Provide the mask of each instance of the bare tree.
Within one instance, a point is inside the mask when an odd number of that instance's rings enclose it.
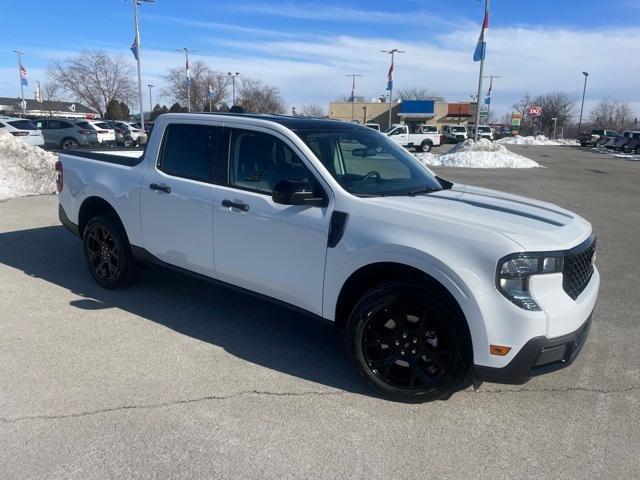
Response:
[[[102,51],[95,50],[93,51],[84,51],[78,56],[61,61],[55,61],[51,63],[48,74],[52,81],[57,83],[71,96],[98,112],[103,116],[107,106],[113,99],[130,103],[135,97],[136,89],[133,80],[133,69],[130,63],[120,55],[111,56]]]
[[[311,117],[325,117],[326,113],[323,107],[317,104],[308,104],[310,105],[305,105],[301,108],[300,112],[302,116]]]
[[[190,89],[191,105],[192,111],[209,111],[209,81],[211,84],[211,99],[212,109],[219,108],[229,93],[229,88],[230,82],[228,76],[220,72],[215,71],[211,69],[201,60],[196,60],[190,64],[190,74],[191,84]],[[162,93],[176,102],[187,105],[188,99],[186,73],[183,67],[170,68],[164,78],[166,85]]]
[[[628,103],[622,100],[607,97],[601,100],[591,112],[591,120],[594,126],[601,128],[623,130],[633,122],[634,114]]]
[[[400,99],[405,100],[428,100],[433,99],[439,101],[444,101],[443,97],[440,96],[429,89],[424,87],[417,87],[413,86],[415,87],[410,87],[399,90],[397,94]]]
[[[527,91],[522,98],[512,105],[512,109],[520,113],[525,116],[527,111],[529,107],[533,105],[533,99],[531,95]]]
[[[50,116],[52,116],[58,102],[62,101],[64,97],[63,93],[62,88],[59,84],[54,81],[48,81],[43,83],[41,87],[42,105],[42,111],[48,111]]]
[[[540,118],[540,124],[543,130],[551,134],[553,130],[553,118],[556,118],[556,127],[560,129],[568,126],[574,115],[575,111],[576,99],[567,93],[561,92],[553,92],[537,96],[533,101],[534,105],[542,107],[542,114]]]
[[[281,114],[285,112],[285,107],[284,102],[277,87],[264,84],[261,80],[252,79],[245,77],[242,80],[238,89],[238,99],[237,103],[243,107],[247,112],[266,113]]]

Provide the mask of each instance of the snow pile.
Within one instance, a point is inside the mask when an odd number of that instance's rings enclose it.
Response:
[[[619,158],[623,158],[630,161],[640,161],[640,155],[626,154],[615,154],[612,156]]]
[[[22,196],[51,193],[55,192],[55,167],[56,156],[38,147],[27,145],[6,132],[1,132],[0,137],[0,200]]]
[[[496,143],[504,145],[520,145],[543,146],[579,146],[579,141],[568,139],[560,139],[552,140],[543,135],[522,137],[518,135],[513,137],[507,137],[497,140]]]
[[[429,153],[420,153],[415,155],[421,163],[427,166],[462,167],[465,168],[535,168],[540,166],[537,162],[507,150],[504,146],[494,143],[486,139],[481,139],[477,142],[471,139],[469,139],[453,147],[448,153],[440,155],[436,155]]]

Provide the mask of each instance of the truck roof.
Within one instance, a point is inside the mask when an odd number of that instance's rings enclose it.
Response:
[[[201,116],[205,117],[218,116],[231,119],[232,118],[252,118],[277,123],[286,127],[292,130],[317,129],[358,129],[371,130],[360,124],[350,122],[320,118],[269,114],[245,113],[201,112],[203,113],[175,113],[163,114],[162,117],[166,115],[175,118],[181,116]]]

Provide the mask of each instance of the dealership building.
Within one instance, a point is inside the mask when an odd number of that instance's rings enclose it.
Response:
[[[406,100],[391,104],[391,123],[401,123],[409,125],[412,130],[419,124],[436,125],[440,132],[445,125],[464,125],[473,124],[476,108],[476,102],[455,102],[451,103],[432,99],[426,100]],[[352,121],[360,123],[378,123],[384,131],[388,127],[389,119],[389,103],[381,102],[330,102],[329,107],[329,118],[346,121]]]
[[[38,101],[35,99],[24,99],[24,115],[31,118],[52,116],[56,117],[92,119],[100,118],[99,114],[93,110],[77,102],[49,101]],[[12,116],[15,115],[22,115],[23,112],[20,98],[0,97],[0,114]]]

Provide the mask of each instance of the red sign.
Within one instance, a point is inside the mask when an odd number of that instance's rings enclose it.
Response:
[[[85,118],[89,120],[93,120],[95,119],[95,115],[93,114],[87,114],[86,113]]]
[[[536,106],[530,106],[527,111],[527,115],[530,117],[538,117],[542,115],[542,107]]]

